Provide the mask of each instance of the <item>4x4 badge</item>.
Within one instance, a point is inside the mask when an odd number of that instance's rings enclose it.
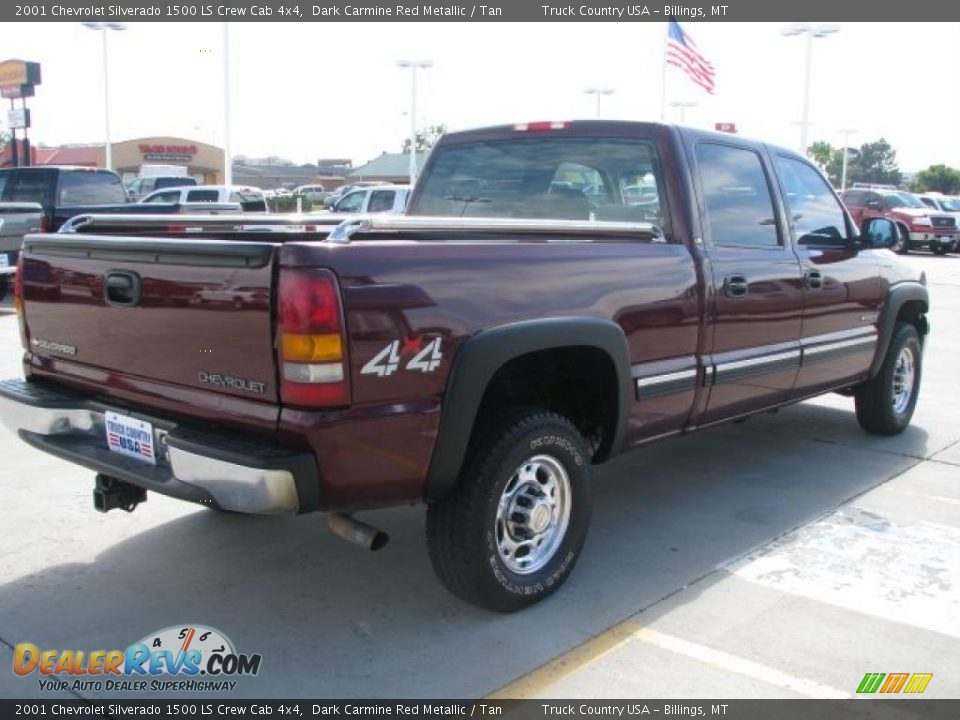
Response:
[[[395,340],[382,349],[369,361],[361,368],[361,374],[370,374],[385,378],[397,371],[401,364],[400,349],[401,340]],[[442,359],[442,338],[435,338],[413,356],[405,365],[405,370],[426,373],[433,372],[439,365]],[[404,342],[404,350],[411,348],[418,349],[420,345],[419,338],[417,342]]]

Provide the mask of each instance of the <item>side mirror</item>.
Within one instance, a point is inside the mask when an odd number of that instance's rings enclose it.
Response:
[[[865,248],[889,248],[897,245],[900,239],[900,231],[898,226],[892,221],[885,218],[869,218],[864,220],[862,224],[860,241]]]

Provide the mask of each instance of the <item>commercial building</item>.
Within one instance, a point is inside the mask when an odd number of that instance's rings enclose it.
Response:
[[[190,139],[171,137],[147,137],[112,143],[113,169],[122,175],[137,175],[141,166],[145,164],[177,165],[186,167],[188,174],[207,184],[218,184],[223,182],[224,164],[224,149]],[[105,167],[105,147],[103,143],[82,145],[38,146],[31,148],[31,165],[70,165],[90,167]],[[0,155],[0,166],[9,166],[12,162],[10,150],[6,147]]]

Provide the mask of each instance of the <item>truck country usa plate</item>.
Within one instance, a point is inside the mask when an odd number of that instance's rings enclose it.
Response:
[[[7,253],[0,253],[0,268],[4,268],[9,266],[9,259]]]
[[[155,465],[154,438],[151,424],[131,417],[108,411],[105,414],[105,430],[109,450]]]

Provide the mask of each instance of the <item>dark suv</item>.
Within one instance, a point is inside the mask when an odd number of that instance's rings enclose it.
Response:
[[[874,188],[854,188],[844,192],[841,196],[857,223],[861,224],[865,218],[880,217],[887,218],[897,223],[901,231],[901,240],[895,250],[903,255],[910,249],[929,248],[934,254],[943,255],[957,248],[957,217],[932,210],[909,192]]]

